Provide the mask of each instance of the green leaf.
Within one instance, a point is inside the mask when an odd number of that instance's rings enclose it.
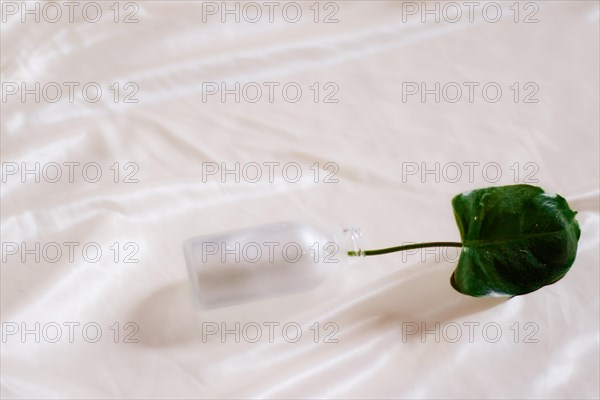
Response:
[[[543,189],[528,185],[513,185],[474,190],[456,196],[451,200],[463,245],[458,264],[451,278],[451,284],[459,292],[473,296],[509,296],[525,294],[560,280],[568,271],[575,260],[580,230],[575,217],[576,212],[570,209],[565,199],[558,195],[545,193]]]

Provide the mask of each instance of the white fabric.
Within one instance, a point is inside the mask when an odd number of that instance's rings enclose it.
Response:
[[[1,387],[3,398],[519,398],[599,398],[599,357],[599,4],[593,1],[536,2],[538,23],[521,23],[534,9],[519,2],[519,23],[514,22],[513,2],[501,2],[504,17],[497,23],[485,21],[479,5],[470,23],[464,4],[461,21],[422,22],[398,1],[338,1],[328,8],[321,2],[319,20],[335,11],[336,23],[315,23],[312,2],[302,2],[303,16],[297,24],[283,20],[279,4],[271,24],[266,13],[259,23],[220,21],[220,14],[203,16],[201,2],[138,1],[137,24],[114,23],[110,2],[102,2],[103,16],[98,23],[86,22],[76,8],[75,21],[21,23],[19,16],[8,16],[1,28],[1,74],[5,82],[80,82],[75,102],[9,98],[1,103],[3,173],[14,163],[98,163],[104,175],[98,183],[87,183],[78,168],[71,184],[65,175],[58,183],[32,182],[32,176],[8,175],[2,185],[2,224],[1,313],[3,328]],[[188,237],[284,220],[303,221],[325,229],[340,226],[360,226],[370,249],[418,241],[459,240],[449,200],[456,194],[479,187],[515,183],[515,168],[521,183],[532,171],[539,186],[567,197],[583,230],[575,263],[564,280],[533,293],[508,300],[471,298],[455,292],[448,282],[455,264],[451,253],[389,255],[367,258],[331,271],[317,290],[199,313],[192,308],[181,242]],[[288,183],[276,168],[273,184],[265,176],[257,183],[201,177],[204,163],[298,162],[304,175],[298,183]],[[251,104],[252,91],[237,104],[233,95],[203,97],[203,82],[257,83],[264,88],[262,100]],[[455,82],[464,89],[462,100],[451,104],[452,86],[438,104],[431,95],[402,97],[407,82],[427,83],[429,89]],[[54,263],[10,251],[7,242],[33,246],[61,243],[64,254]],[[127,81],[138,84],[137,103],[114,102],[112,84],[119,82],[123,101]],[[104,90],[98,103],[82,101],[80,87],[96,81]],[[81,246],[94,242],[104,251],[97,264],[82,259]],[[504,90],[496,104],[482,98],[481,88],[492,81]],[[281,88],[292,81],[304,90],[296,104],[282,97]],[[437,161],[441,174],[403,176],[403,170],[416,166],[434,169]],[[127,161],[138,164],[137,183],[123,183]],[[123,263],[129,241],[139,246],[138,263]],[[327,161],[338,164],[337,183],[324,183]],[[299,341],[291,344],[296,324],[282,334],[285,323],[299,324],[303,332]],[[35,331],[39,321],[39,344],[34,334],[8,334],[15,326]],[[79,242],[71,263],[63,242]],[[493,167],[481,175],[484,164],[501,167],[501,178],[495,183]],[[465,82],[479,82],[471,104]],[[279,82],[269,103],[265,82]],[[124,343],[124,337],[134,329],[137,323],[136,343]],[[87,342],[99,325],[103,336],[95,343]],[[472,180],[464,163],[479,162]],[[336,104],[321,101],[337,87]],[[522,102],[532,91],[537,84],[536,103]],[[51,344],[56,323],[61,327],[62,338]],[[68,322],[75,322],[73,343],[68,342]],[[119,183],[113,183],[113,163],[119,162]],[[319,183],[314,183],[312,164],[320,165]],[[462,166],[462,175],[453,183],[455,163]],[[239,344],[232,332],[221,338],[221,327],[240,334]],[[511,87],[516,81],[521,93],[517,103]],[[120,19],[133,12],[120,3]],[[314,102],[313,82],[318,82],[320,98]],[[263,336],[254,344],[256,323]],[[115,241],[121,251],[113,261]],[[325,343],[330,333],[337,343]]]

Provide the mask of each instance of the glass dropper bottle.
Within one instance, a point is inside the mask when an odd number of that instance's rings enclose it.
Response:
[[[337,266],[347,263],[349,259],[420,248],[445,246],[462,247],[462,243],[448,242],[437,242],[413,244],[376,250],[362,250],[362,234],[358,228],[333,229],[324,231],[306,223],[294,222],[281,222],[222,233],[193,237],[183,242],[183,249],[189,277],[191,282],[193,300],[197,309],[204,310],[234,305],[313,289],[323,281],[327,272]]]

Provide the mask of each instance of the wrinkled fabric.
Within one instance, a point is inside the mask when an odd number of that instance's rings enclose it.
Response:
[[[1,33],[2,114],[1,266],[2,398],[598,398],[599,360],[599,4],[588,1],[520,3],[517,23],[511,2],[500,2],[503,18],[489,23],[477,8],[470,22],[465,4],[458,22],[425,20],[400,1],[342,1],[319,5],[318,23],[311,2],[301,2],[302,16],[296,23],[283,19],[281,2],[269,23],[267,10],[255,24],[250,7],[240,20],[214,13],[200,2],[145,1],[119,5],[118,23],[109,2],[102,2],[103,15],[97,23],[87,22],[76,9],[73,20],[23,22],[4,9]],[[305,222],[325,230],[348,226],[361,227],[365,248],[381,248],[409,242],[460,240],[450,205],[452,196],[477,187],[528,182],[564,196],[577,213],[582,232],[575,264],[563,280],[523,297],[477,299],[456,293],[448,283],[458,256],[452,249],[361,258],[333,267],[317,289],[199,313],[193,309],[181,243],[189,237],[289,220]],[[53,81],[63,88],[61,100],[53,103],[54,85],[38,100],[10,95],[7,82],[45,85]],[[92,81],[103,89],[98,102],[82,100],[81,88]],[[262,165],[259,181],[249,167],[235,178],[235,163]],[[68,99],[65,82],[78,82],[72,102]],[[300,166],[300,178],[282,168],[287,162]],[[62,178],[53,184],[53,163],[61,165]],[[265,163],[279,163],[270,179]],[[71,180],[66,163],[77,163]],[[462,89],[462,98],[454,103],[456,86]],[[76,243],[71,261],[66,243]],[[254,102],[256,86],[262,87],[262,97]],[[522,23],[535,9],[534,23]],[[494,88],[502,88],[501,99],[495,101]],[[470,102],[468,82],[476,82]],[[209,164],[220,172],[207,175]],[[23,175],[22,164],[35,172]],[[87,243],[90,256],[81,255]],[[139,22],[122,23],[129,16]]]

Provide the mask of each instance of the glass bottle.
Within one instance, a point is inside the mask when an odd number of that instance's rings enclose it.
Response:
[[[192,288],[192,294],[196,307],[201,310],[223,307],[313,289],[322,283],[327,272],[338,265],[345,264],[350,256],[363,256],[360,231],[355,228],[350,228],[322,231],[308,224],[297,222],[281,222],[228,232],[195,237],[186,240],[183,244],[185,259]]]

